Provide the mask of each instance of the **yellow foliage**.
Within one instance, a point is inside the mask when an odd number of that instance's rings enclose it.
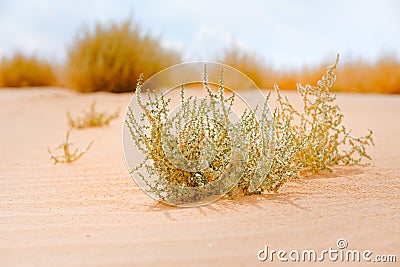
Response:
[[[46,61],[34,55],[30,56],[27,56],[20,53],[16,53],[11,57],[2,57],[0,65],[0,87],[17,87],[40,86],[49,86],[57,84],[57,80],[52,65]]]
[[[136,78],[143,72],[148,77],[163,69],[180,61],[178,54],[162,47],[159,40],[143,33],[138,26],[133,24],[129,18],[121,23],[113,23],[109,25],[96,24],[94,31],[85,29],[82,35],[77,37],[73,45],[69,48],[66,69],[67,78],[69,86],[81,92],[107,91],[114,92],[130,92],[134,91],[136,83]]]
[[[394,93],[400,93],[400,62],[396,59],[395,55],[387,55],[382,57],[372,64],[362,60],[345,63],[337,70],[338,78],[332,90],[336,91],[353,92]],[[306,83],[315,84],[323,74],[325,69],[325,63],[315,67],[309,68],[305,67],[299,70],[293,70],[285,71],[273,69],[263,62],[261,57],[257,55],[242,51],[235,46],[225,51],[224,55],[220,61],[238,69],[247,75],[261,88],[273,88],[274,84],[279,84],[280,89],[286,89],[295,90],[297,87],[297,83],[305,84]]]

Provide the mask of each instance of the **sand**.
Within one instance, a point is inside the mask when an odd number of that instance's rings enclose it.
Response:
[[[78,161],[72,164],[52,164],[47,153],[47,146],[54,147],[63,140],[67,127],[66,110],[75,115],[89,106],[92,100],[96,100],[98,108],[112,111],[120,107],[122,114],[131,98],[129,94],[118,95],[105,93],[81,94],[58,88],[0,89],[0,266],[272,266],[281,264],[278,260],[261,262],[257,258],[257,252],[267,246],[271,249],[297,250],[310,249],[321,251],[330,247],[337,249],[336,241],[344,237],[348,243],[348,249],[371,250],[376,254],[397,254],[397,263],[378,264],[381,266],[400,266],[400,96],[348,94],[338,94],[338,100],[345,115],[345,123],[356,135],[364,134],[367,128],[373,129],[376,146],[369,150],[373,160],[361,165],[336,167],[333,173],[325,172],[286,183],[279,193],[241,198],[237,200],[223,199],[209,205],[195,208],[175,208],[154,201],[141,191],[131,178],[125,165],[122,149],[122,116],[107,127],[72,131],[70,139],[79,148],[94,140],[93,147]],[[309,263],[286,263],[285,266],[309,266]],[[341,264],[327,260],[319,266]],[[290,98],[299,101],[293,93],[289,93]],[[363,262],[353,265],[363,266]]]

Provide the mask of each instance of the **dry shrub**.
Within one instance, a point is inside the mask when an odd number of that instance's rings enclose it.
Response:
[[[374,63],[370,63],[360,60],[346,64],[342,68],[338,70],[339,79],[337,81],[337,89],[341,91],[367,92],[382,93],[400,93],[400,63],[394,55],[384,55]]]
[[[278,84],[281,89],[288,90],[297,90],[297,84],[299,83],[303,84],[307,83],[312,84],[316,84],[325,71],[325,67],[326,63],[318,67],[305,67],[299,70],[294,69],[287,71],[277,71],[276,79],[275,83]]]
[[[299,70],[294,69],[286,71],[277,70],[266,64],[265,63],[260,55],[243,50],[236,46],[232,46],[225,50],[223,56],[219,61],[239,70],[245,74],[257,84],[261,88],[273,88],[275,84],[279,84],[281,89],[287,89],[296,90],[298,83],[309,83],[313,84],[317,82],[324,73],[326,63],[316,68],[306,68]]]
[[[396,60],[396,55],[382,55],[376,62],[370,63],[361,59],[342,64],[342,66],[337,70],[338,78],[332,90],[335,91],[351,92],[372,93],[387,93],[391,94],[400,93],[400,62]],[[316,83],[318,79],[324,72],[324,63],[316,67],[278,73],[276,83],[279,84],[281,89],[295,89],[297,85],[297,82],[304,83]]]
[[[275,86],[278,105],[269,120],[267,105],[269,97],[265,99],[264,107],[256,107],[262,109],[261,119],[257,121],[254,111],[246,110],[240,117],[239,122],[233,123],[228,119],[235,99],[234,95],[228,98],[224,95],[223,84],[223,76],[221,75],[218,93],[214,95],[209,88],[207,72],[204,73],[204,88],[208,93],[208,99],[185,98],[183,85],[181,91],[181,109],[170,118],[168,105],[171,100],[156,95],[152,96],[148,91],[149,101],[143,102],[141,96],[141,78],[137,85],[136,101],[142,110],[142,114],[136,118],[133,110],[129,106],[125,123],[136,146],[146,157],[132,171],[146,183],[146,191],[169,203],[176,204],[196,201],[200,194],[198,190],[186,194],[183,189],[189,187],[204,188],[212,183],[218,182],[209,188],[208,194],[215,195],[227,188],[235,181],[223,175],[228,172],[237,174],[235,167],[243,171],[236,185],[227,195],[233,197],[278,191],[285,182],[298,177],[302,173],[311,173],[329,169],[332,165],[360,163],[362,159],[371,159],[366,149],[373,144],[372,131],[368,131],[366,135],[359,137],[352,136],[349,129],[342,124],[344,115],[336,102],[336,97],[329,92],[336,79],[335,72],[339,58],[337,57],[335,64],[327,68],[325,73],[315,86],[298,84],[297,90],[303,101],[303,109],[296,109],[288,99],[280,93],[278,86]],[[181,167],[186,160],[198,160],[203,151],[209,149],[208,143],[202,144],[203,140],[209,140],[214,145],[215,157],[205,160],[206,167],[190,170]],[[276,137],[273,145],[272,162],[268,173],[268,164],[262,160],[262,156],[269,144],[264,148],[262,136],[270,129]],[[231,151],[249,152],[247,157],[242,158]],[[171,137],[173,125],[176,125],[177,135]],[[262,183],[256,188],[251,188],[261,178]],[[172,189],[167,183],[172,183],[179,187]],[[218,124],[213,124],[210,114],[215,118]],[[233,143],[230,138],[232,136],[238,136]],[[143,175],[142,171],[148,171],[149,177]],[[193,123],[185,124],[183,119]],[[235,164],[228,164],[231,160]],[[189,104],[192,99],[194,104]]]
[[[129,92],[134,91],[136,83],[136,78],[141,73],[146,73],[148,77],[163,69],[180,61],[180,58],[176,52],[168,50],[162,47],[158,39],[142,32],[140,28],[129,19],[119,23],[112,23],[108,25],[97,23],[94,30],[85,29],[82,34],[77,37],[73,45],[69,48],[66,69],[67,78],[69,86],[81,92],[107,91],[112,92]]]
[[[337,71],[339,78],[331,91],[357,92],[390,93],[400,93],[400,64],[395,55],[382,55],[376,62],[371,63],[361,60],[350,62],[343,64]],[[285,71],[281,70],[276,70],[264,63],[259,55],[249,53],[242,50],[237,47],[232,47],[229,49],[225,50],[223,57],[219,59],[222,63],[227,64],[241,71],[251,78],[259,87],[266,88],[273,88],[274,84],[279,84],[280,89],[284,89],[296,90],[298,83],[304,83],[315,84],[324,73],[326,63],[321,64],[313,67],[305,67],[301,69],[294,69]]]
[[[277,140],[275,147],[274,161],[267,179],[265,179],[260,191],[277,191],[286,181],[298,177],[300,172],[317,172],[321,170],[331,170],[330,166],[341,164],[354,164],[359,163],[364,159],[371,159],[367,152],[367,147],[373,145],[372,130],[368,130],[366,135],[358,137],[351,135],[351,131],[343,125],[344,115],[336,102],[336,96],[330,93],[336,79],[335,73],[339,59],[338,55],[335,64],[328,66],[325,73],[315,86],[298,84],[297,90],[303,101],[302,109],[296,109],[288,99],[279,92],[279,86],[275,85],[275,91],[277,95],[278,108],[274,112],[274,122],[276,129]]]
[[[49,86],[56,85],[57,83],[56,75],[55,75],[53,67],[50,63],[42,59],[35,55],[27,56],[21,53],[16,53],[10,57],[4,57],[1,59],[0,70],[0,87],[17,87],[40,86]]]
[[[243,50],[236,46],[232,46],[225,50],[222,58],[219,58],[218,61],[225,64],[237,69],[246,75],[257,84],[258,87],[263,88],[271,88],[274,84],[274,79],[276,75],[272,68],[267,67],[260,59],[263,59],[257,55]]]

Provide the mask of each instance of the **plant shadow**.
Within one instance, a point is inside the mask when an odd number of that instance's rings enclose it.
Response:
[[[363,164],[341,165],[330,166],[330,170],[324,170],[314,173],[306,173],[302,174],[300,178],[295,180],[296,181],[306,180],[319,179],[323,179],[340,178],[364,174],[371,170],[372,164],[370,163],[367,163]]]
[[[185,208],[173,206],[160,202],[156,202],[148,207],[148,211],[157,212],[163,212],[168,219],[175,221],[173,215],[177,210],[192,213],[195,212],[205,217],[211,214],[229,215],[233,212],[241,212],[249,207],[252,207],[263,211],[270,209],[272,205],[288,205],[293,206],[296,210],[311,211],[304,199],[312,196],[315,194],[308,192],[303,192],[297,188],[298,189],[292,188],[283,192],[271,193],[266,193],[259,195],[245,196],[234,199],[224,197],[210,204]],[[290,183],[307,183],[314,179],[330,179],[361,175],[368,173],[371,169],[371,164],[358,164],[356,165],[340,165],[332,167],[331,171],[326,170],[311,174],[304,174],[298,179],[290,181]]]

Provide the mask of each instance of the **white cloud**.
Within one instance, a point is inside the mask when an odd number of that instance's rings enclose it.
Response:
[[[200,25],[202,26],[198,27],[190,43],[188,51],[188,57],[195,60],[202,60],[209,59],[216,53],[226,46],[231,42],[232,36],[226,31],[222,28],[204,25]]]

